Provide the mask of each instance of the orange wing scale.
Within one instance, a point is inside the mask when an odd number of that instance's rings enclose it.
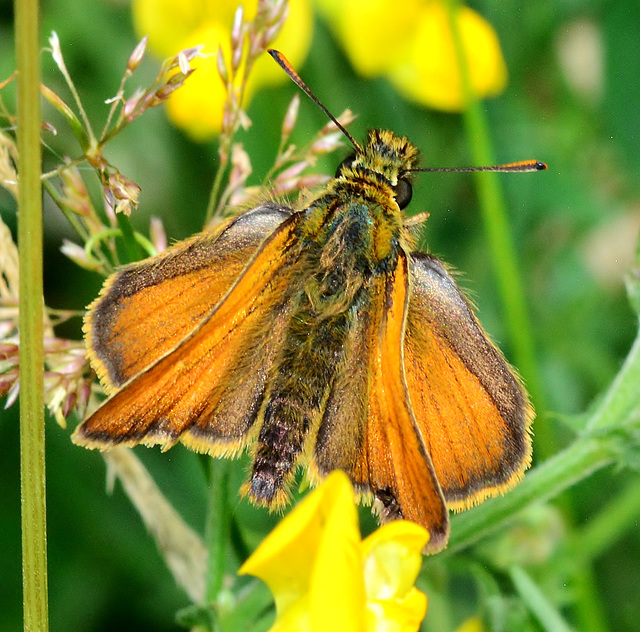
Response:
[[[402,346],[409,285],[406,255],[401,253],[394,277],[387,279],[386,286],[379,290],[386,300],[377,311],[378,321],[372,330],[378,341],[373,347],[370,357],[369,419],[367,427],[367,448],[370,484],[375,494],[384,506],[382,513],[383,519],[402,517],[428,528],[431,538],[426,548],[428,552],[436,552],[446,545],[449,529],[448,513],[430,456],[416,422],[410,403],[404,374]],[[391,493],[385,498],[385,492]]]

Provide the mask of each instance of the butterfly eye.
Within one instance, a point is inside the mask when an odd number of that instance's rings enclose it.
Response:
[[[335,177],[340,176],[342,171],[345,167],[351,167],[355,159],[355,154],[351,154],[341,161],[336,170]]]
[[[395,198],[398,205],[400,209],[404,209],[408,205],[412,198],[412,184],[405,178],[399,177],[397,183],[393,189],[395,194]]]

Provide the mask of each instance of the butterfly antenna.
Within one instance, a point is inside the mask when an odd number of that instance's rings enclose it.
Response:
[[[411,169],[412,172],[532,172],[545,170],[549,167],[545,163],[534,160],[527,160],[522,161],[491,166],[471,167],[457,167],[423,168]]]
[[[363,151],[359,144],[340,122],[332,114],[313,93],[300,77],[283,54],[275,49],[268,49],[268,52],[277,63],[299,88],[309,96],[312,100],[328,117],[349,140],[358,152]]]

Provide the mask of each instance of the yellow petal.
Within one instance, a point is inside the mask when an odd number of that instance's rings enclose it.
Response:
[[[413,586],[420,569],[422,558],[421,552],[429,539],[428,531],[416,524],[406,521],[396,521],[383,526],[367,538],[362,544],[365,585],[367,604],[367,632],[412,632],[418,629],[426,611],[427,597]]]
[[[418,26],[412,38],[410,55],[390,72],[389,77],[397,88],[411,99],[428,106],[447,111],[459,111],[466,108],[446,6],[439,2],[433,2],[424,9],[418,18]],[[506,84],[507,72],[497,36],[491,25],[478,14],[465,6],[458,10],[459,29],[469,68],[471,88],[476,98],[493,96],[501,92]]]
[[[148,34],[149,48],[156,56],[162,59],[176,55],[181,49],[181,44],[188,39],[205,23],[214,21],[229,34],[233,16],[238,4],[237,0],[133,0],[132,9],[135,31],[141,37]],[[209,51],[213,52],[217,51],[217,46]]]
[[[403,598],[413,589],[413,585],[420,570],[422,559],[421,551],[429,539],[429,532],[422,527],[409,521],[395,521],[382,526],[362,542],[362,549],[367,600],[381,600]]]
[[[400,6],[396,3],[389,0],[350,0],[346,3],[342,0],[316,0],[316,4],[343,47],[353,67],[364,76],[380,75],[394,67],[398,61],[409,54],[406,44],[411,40],[411,34],[415,29],[416,22],[415,17],[420,12],[423,0],[409,0]]]
[[[427,597],[421,592],[413,588],[403,599],[398,599],[386,601],[367,601],[367,632],[414,632],[418,630],[425,615],[427,604]]]
[[[334,626],[338,620],[353,623],[354,617],[362,621],[364,612],[361,561],[358,554],[359,538],[358,521],[351,484],[344,473],[337,471],[331,474],[320,487],[306,497],[274,530],[262,543],[240,569],[239,573],[256,575],[266,583],[274,595],[278,617],[276,622],[280,627],[284,621],[294,620],[301,621],[308,611],[312,630],[333,629],[324,625]]]
[[[273,625],[269,628],[268,632],[313,632],[311,625],[311,618],[309,602],[311,595],[307,594],[296,601],[292,604],[283,612],[279,609],[277,618]]]
[[[353,490],[346,476],[341,471],[335,471],[340,484],[332,483],[345,498],[340,503],[336,502],[331,512],[327,514],[321,540],[318,547],[316,562],[312,575],[310,590],[311,596],[311,627],[314,632],[323,632],[327,630],[346,630],[357,632],[364,629],[365,595],[360,548],[361,543]],[[347,485],[349,489],[349,496],[342,491]],[[329,493],[336,493],[329,489]]]

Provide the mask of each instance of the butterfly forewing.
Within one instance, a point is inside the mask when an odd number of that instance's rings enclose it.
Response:
[[[75,440],[85,445],[102,448],[115,444],[132,445],[138,443],[171,445],[179,439],[194,449],[219,454],[233,453],[250,439],[248,434],[258,415],[267,371],[282,341],[282,334],[290,316],[285,296],[296,283],[294,260],[297,256],[293,234],[298,217],[294,215],[282,223],[258,251],[244,272],[240,274],[226,295],[202,321],[198,327],[173,349],[135,377],[107,401],[76,431]]]
[[[125,267],[110,278],[96,301],[91,305],[85,324],[85,331],[90,355],[107,392],[112,392],[172,349],[196,328],[227,292],[266,237],[292,213],[290,209],[273,205],[263,205],[229,221],[216,230],[206,232],[178,244],[159,256]]]

